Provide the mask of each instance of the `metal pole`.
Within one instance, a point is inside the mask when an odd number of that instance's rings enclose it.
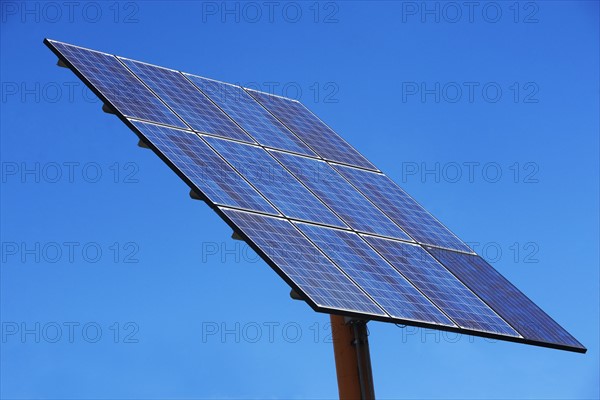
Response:
[[[374,400],[375,398],[366,323],[364,320],[349,319],[342,316],[330,315],[331,323],[333,344],[337,375],[339,396],[341,400],[351,399],[352,400]]]

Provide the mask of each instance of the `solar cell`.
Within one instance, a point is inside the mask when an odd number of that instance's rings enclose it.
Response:
[[[227,114],[259,143],[268,147],[315,156],[311,150],[248,94],[241,87],[200,77],[194,75],[184,74]]]
[[[398,241],[364,235],[363,238],[381,254],[384,258],[458,325],[462,328],[492,333],[519,337],[518,333],[513,329],[453,275],[430,255],[420,246]]]
[[[364,290],[389,314],[397,320],[404,320],[417,321],[454,327],[454,323],[447,318],[440,310],[427,299],[390,265],[374,251],[356,233],[302,223],[295,223],[300,229],[314,243],[337,265]]]
[[[331,167],[324,161],[294,155],[287,153],[272,151],[273,155],[304,184],[335,212],[352,228],[358,231],[365,232],[412,241],[401,229],[371,203]]]
[[[287,171],[263,148],[220,139],[213,137],[205,137],[206,141],[260,192],[287,217],[342,227],[346,227],[344,223],[318,199]]]
[[[196,131],[253,143],[254,141],[200,91],[183,76],[180,72],[124,58],[119,59],[124,63],[193,129]]]
[[[301,293],[304,293],[313,307],[336,311],[340,310],[374,316],[386,316],[382,309],[376,305],[373,301],[333,264],[287,220],[250,213],[221,208],[223,212],[233,223],[263,254],[273,268],[283,273],[283,277],[297,287]]]
[[[512,325],[525,339],[535,342],[549,344],[559,348],[571,347],[576,349],[585,350],[582,344],[580,343],[505,278],[482,258],[480,256],[461,253],[435,248],[426,248],[431,254],[475,293],[502,317]]]
[[[214,204],[229,206],[279,215],[275,209],[196,134],[190,131],[178,130],[139,121],[130,120],[140,133],[152,143],[192,184]]]
[[[146,87],[112,55],[82,48],[54,41],[48,41],[53,48],[60,53],[91,86],[103,96],[123,115],[182,128],[187,126],[174,114]]]
[[[297,101],[290,99],[272,95],[262,92],[246,89],[249,93],[263,105],[268,110],[281,121],[295,134],[312,148],[318,155],[327,160],[343,163],[369,169],[376,170],[376,167],[372,164],[350,145],[317,117],[303,105]]]
[[[336,165],[335,169],[339,172],[381,210],[414,239],[420,243],[468,252],[472,252],[470,248],[405,192],[384,174]]]

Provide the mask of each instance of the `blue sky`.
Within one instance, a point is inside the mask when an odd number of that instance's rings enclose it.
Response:
[[[230,240],[230,230],[206,205],[189,199],[187,187],[153,153],[136,147],[137,139],[116,117],[100,112],[101,105],[70,71],[55,67],[56,58],[41,42],[47,37],[299,99],[473,247],[589,349],[585,355],[380,323],[369,324],[376,395],[381,398],[599,398],[599,388],[599,54],[599,11],[597,2],[481,2],[469,9],[464,3],[410,2],[361,3],[357,2],[196,3],[128,2],[1,2],[1,224],[1,398],[333,398],[338,395],[327,315],[314,313],[306,304],[289,299],[287,285],[243,244]]]

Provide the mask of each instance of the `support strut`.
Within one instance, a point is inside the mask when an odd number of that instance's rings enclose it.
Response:
[[[349,399],[356,400],[374,400],[375,398],[368,340],[367,321],[334,315],[330,315],[331,323],[333,344],[337,375],[339,396],[343,400]]]

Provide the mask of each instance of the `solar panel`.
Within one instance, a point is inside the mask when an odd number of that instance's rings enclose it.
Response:
[[[189,79],[209,97],[259,143],[267,147],[315,156],[313,152],[297,137],[284,126],[239,86],[207,79],[195,75],[185,74]]]
[[[400,228],[357,191],[341,176],[330,166],[326,162],[275,151],[271,151],[274,156],[303,183],[317,195],[324,203],[328,205],[352,228],[358,231],[370,233],[407,240],[412,240]]]
[[[209,137],[204,139],[242,175],[250,182],[286,216],[296,219],[341,227],[346,227],[344,223],[319,200],[286,170],[265,150],[260,147]]]
[[[518,337],[518,333],[482,301],[451,273],[420,246],[398,241],[364,235],[364,239],[392,265],[458,325],[462,328]]]
[[[296,223],[300,230],[304,233],[332,260],[342,269],[376,301],[392,317],[402,321],[416,321],[451,326],[456,326],[445,315],[381,257],[375,252],[355,233],[308,224]]]
[[[579,352],[587,351],[582,345],[407,194],[301,104],[296,101],[58,42],[46,40],[48,47],[71,69],[166,163],[214,210],[295,290],[316,310],[360,318],[402,323]]]
[[[179,72],[172,70],[123,58],[119,59],[132,71],[195,131],[221,136],[247,142],[255,141],[250,137]]]
[[[116,110],[126,116],[151,121],[182,128],[186,128],[185,124],[164,105],[152,92],[118,61],[114,56],[54,41],[48,41],[49,45],[62,54],[65,59],[93,90],[105,97]]]
[[[372,164],[349,144],[298,101],[248,89],[246,90],[278,119],[284,123],[290,130],[310,146],[318,155],[327,160],[343,163],[369,169],[376,170],[376,167]]]
[[[584,350],[584,346],[559,325],[490,265],[480,256],[454,252],[435,248],[427,248],[428,251],[450,271],[461,278],[464,283],[501,316],[506,320],[527,340],[539,343],[546,343],[552,347],[563,348],[569,347]]]
[[[279,215],[277,211],[194,132],[175,129],[134,120],[130,120],[139,133],[159,151],[173,166],[177,170],[189,180],[197,193],[204,194],[212,203]]]
[[[372,300],[330,261],[287,220],[251,213],[221,208],[226,217],[230,219],[234,227],[247,237],[257,251],[267,260],[273,268],[281,273],[283,277],[301,293],[305,295],[310,304],[316,309],[333,311],[346,310],[351,312],[376,316],[388,316]]]
[[[340,166],[335,166],[336,170],[342,174],[353,185],[395,222],[417,242],[466,252],[471,252],[470,248],[405,192],[384,174]]]

